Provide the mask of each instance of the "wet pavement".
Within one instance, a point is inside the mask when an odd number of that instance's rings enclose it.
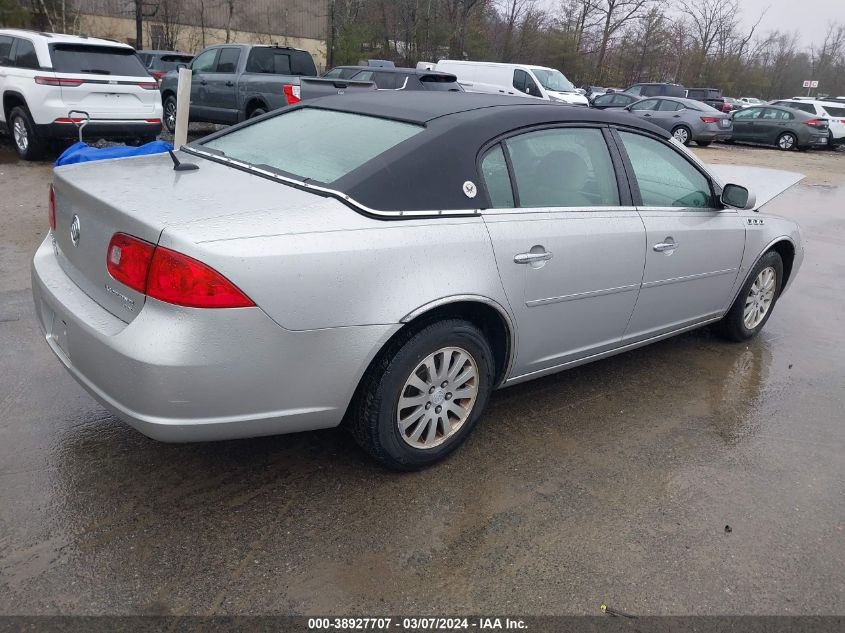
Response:
[[[49,167],[8,161],[8,143],[0,143],[0,614],[81,614],[404,613],[449,615],[461,613],[596,614],[602,601],[636,614],[845,614],[845,263],[845,175],[840,186],[798,186],[767,208],[801,222],[807,251],[804,267],[759,337],[747,344],[725,344],[706,329],[494,394],[489,411],[463,448],[444,464],[416,474],[396,474],[376,466],[339,430],[213,444],[165,445],[143,437],[105,412],[67,374],[42,340],[33,315],[27,260],[44,234]]]

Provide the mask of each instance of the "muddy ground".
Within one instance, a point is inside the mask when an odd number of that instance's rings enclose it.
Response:
[[[222,614],[293,613],[316,614],[455,613],[594,614],[602,602],[636,614],[845,614],[845,257],[845,153],[792,153],[717,145],[698,151],[705,161],[765,165],[807,173],[807,180],[772,203],[768,210],[800,221],[808,253],[801,272],[758,338],[744,345],[725,344],[706,329],[494,394],[489,412],[461,450],[444,464],[416,474],[396,474],[376,466],[339,430],[213,444],[165,445],[143,437],[104,411],[72,380],[43,341],[34,318],[29,286],[29,258],[46,233],[49,166],[15,161],[6,137],[0,141],[0,614]]]

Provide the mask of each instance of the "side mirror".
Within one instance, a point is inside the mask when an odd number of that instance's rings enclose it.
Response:
[[[720,198],[723,205],[733,208],[743,210],[748,210],[753,209],[756,204],[756,196],[746,188],[742,186],[734,184],[727,184],[723,189]]]

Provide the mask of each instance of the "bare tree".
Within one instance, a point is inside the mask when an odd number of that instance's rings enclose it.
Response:
[[[598,56],[596,66],[596,82],[601,84],[605,74],[605,62],[611,38],[624,26],[633,20],[639,19],[655,0],[587,0],[601,23],[601,33]]]
[[[513,56],[513,45],[514,33],[518,28],[523,20],[534,12],[536,6],[537,0],[499,0],[497,8],[504,16],[504,33],[501,56],[502,61],[508,62],[512,60]]]
[[[452,27],[451,34],[449,38],[449,53],[450,57],[461,59],[464,56],[465,40],[468,19],[473,10],[479,5],[480,0],[446,0],[446,9],[449,23]]]

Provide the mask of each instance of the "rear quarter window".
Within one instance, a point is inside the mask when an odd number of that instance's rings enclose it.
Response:
[[[845,118],[845,107],[840,107],[828,106],[826,105],[821,107],[829,116],[834,117],[838,117]]]
[[[133,49],[115,47],[69,44],[50,44],[50,55],[54,71],[59,73],[88,74],[141,77],[150,76]]]
[[[331,183],[363,165],[379,155],[423,131],[422,126],[376,117],[306,107],[292,110],[230,132],[204,143],[204,147],[224,153],[227,157],[255,165],[266,165],[304,180],[309,179],[324,183]]]

